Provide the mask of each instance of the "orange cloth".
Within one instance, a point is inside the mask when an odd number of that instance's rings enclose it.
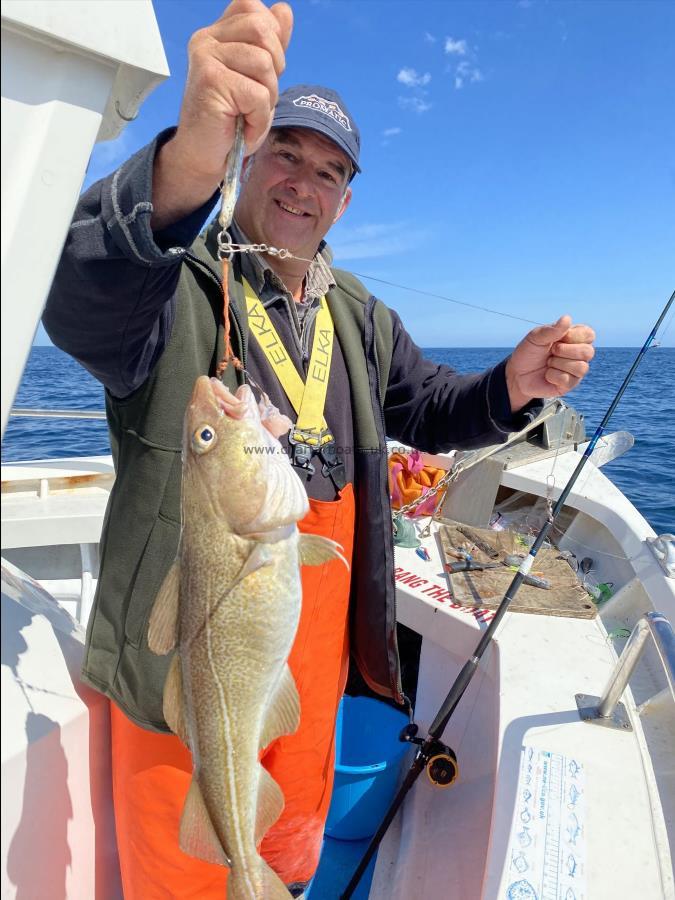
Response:
[[[397,509],[416,499],[436,485],[446,473],[443,469],[423,465],[419,451],[415,450],[408,454],[392,453],[388,461],[389,471],[389,485],[392,507]],[[445,490],[441,490],[427,501],[423,501],[409,514],[415,516],[432,515]]]
[[[265,753],[262,762],[284,791],[285,807],[281,817],[267,833],[260,848],[263,856],[287,884],[310,881],[317,867],[333,784],[336,713],[345,687],[349,663],[348,620],[350,575],[342,563],[333,561],[324,565],[302,568],[303,596],[301,618],[289,662],[301,699],[301,722],[296,734],[279,738]],[[228,869],[187,856],[178,847],[179,823],[192,772],[191,755],[177,737],[149,732],[132,723],[115,705],[111,704],[112,730],[113,788],[118,847],[125,900],[189,900],[195,898],[224,900]],[[341,543],[346,560],[351,561],[355,520],[353,487],[347,484],[336,502],[310,500],[310,512],[300,524],[301,532],[325,535]]]

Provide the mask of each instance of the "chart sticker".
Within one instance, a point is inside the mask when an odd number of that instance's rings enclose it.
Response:
[[[515,812],[508,853],[508,879],[506,891],[502,896],[508,900],[585,900],[585,767],[574,758],[528,746],[522,746]]]

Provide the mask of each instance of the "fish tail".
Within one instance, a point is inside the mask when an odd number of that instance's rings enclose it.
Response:
[[[237,866],[231,870],[228,880],[227,889],[227,900],[292,900],[291,895],[284,883],[268,864],[260,857],[258,876],[254,883],[250,876],[250,869],[246,870]]]

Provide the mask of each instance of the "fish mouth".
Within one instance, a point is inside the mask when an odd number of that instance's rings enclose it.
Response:
[[[213,399],[221,413],[232,419],[240,420],[254,417],[256,405],[255,398],[251,389],[248,385],[240,385],[233,394],[222,382],[215,378],[210,378],[210,383]]]
[[[195,383],[190,405],[195,408],[201,408],[204,412],[210,408],[220,416],[225,416],[234,420],[242,420],[255,417],[256,407],[255,399],[249,385],[240,385],[234,394],[217,378],[202,376]]]
[[[241,422],[247,421],[253,424],[259,423],[262,427],[264,437],[267,442],[271,441],[274,447],[281,447],[277,440],[289,431],[292,426],[291,420],[277,409],[270,401],[268,396],[264,393],[258,402],[249,384],[240,385],[234,393],[217,378],[200,376],[195,384],[190,404],[194,415],[225,417],[231,420]]]

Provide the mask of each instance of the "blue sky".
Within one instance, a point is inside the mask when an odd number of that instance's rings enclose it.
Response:
[[[672,51],[675,34],[675,3],[664,0],[583,0],[473,0],[469,1],[300,0],[292,5],[296,19],[281,88],[300,82],[327,84],[341,92],[362,133],[362,175],[355,180],[352,206],[328,237],[339,265],[353,271],[542,322],[566,312],[596,327],[599,345],[641,345],[675,283],[675,73]],[[186,45],[191,32],[217,19],[225,6],[216,0],[155,0],[154,4],[172,76],[149,97],[137,118],[117,141],[96,146],[84,186],[109,172],[161,129],[176,122],[186,70]],[[372,291],[400,312],[413,337],[422,346],[512,346],[529,329],[526,324],[365,280]],[[663,344],[675,345],[675,326],[669,330]]]

